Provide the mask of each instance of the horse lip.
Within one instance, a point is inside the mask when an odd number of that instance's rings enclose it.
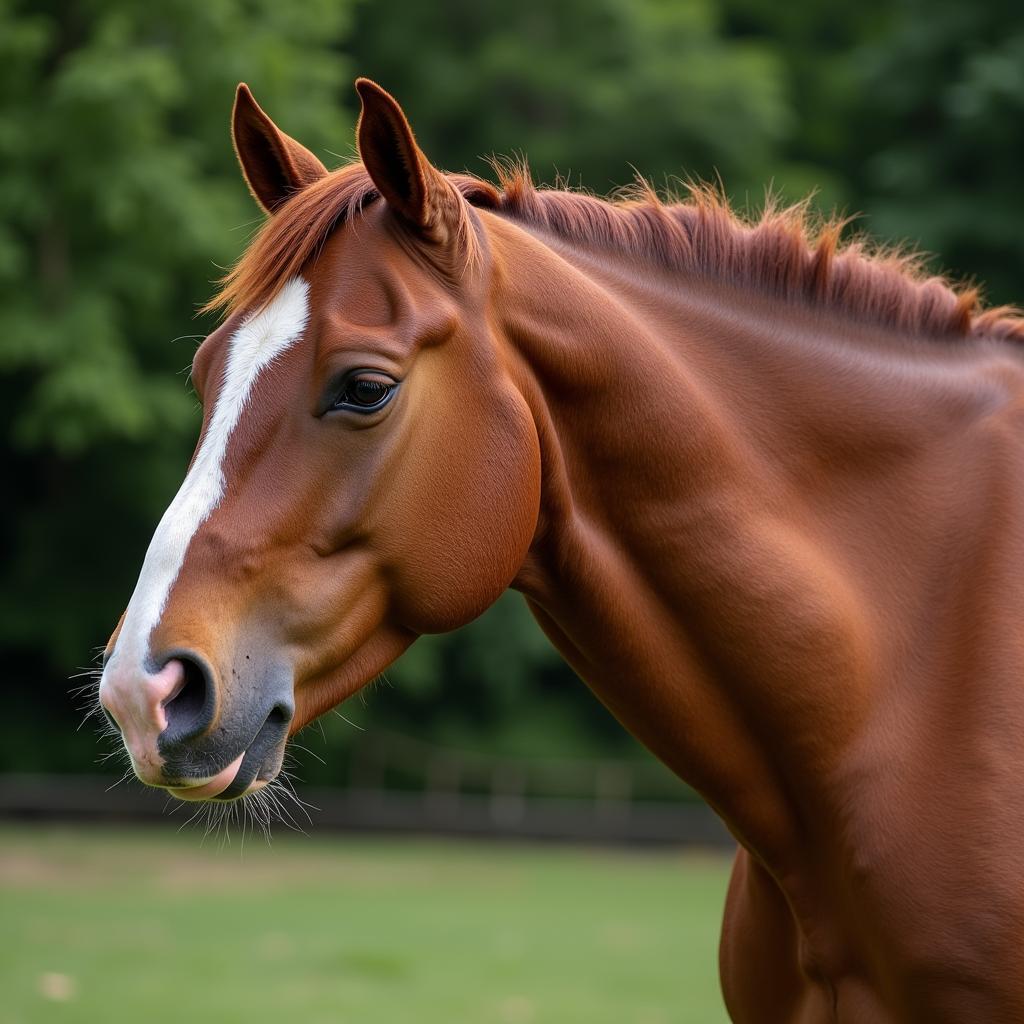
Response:
[[[177,798],[186,801],[208,800],[214,798],[231,786],[235,780],[245,756],[244,750],[236,759],[220,772],[205,782],[198,785],[186,787],[169,787],[169,792]]]
[[[212,798],[223,801],[229,801],[245,795],[260,778],[265,764],[270,756],[287,738],[287,722],[267,721],[248,748],[233,780]]]
[[[259,762],[242,763],[236,775],[224,789],[208,798],[224,802],[229,802],[244,796],[248,793],[259,779],[263,764],[261,759]]]

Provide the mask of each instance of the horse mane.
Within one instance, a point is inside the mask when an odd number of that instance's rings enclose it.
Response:
[[[844,313],[855,319],[915,334],[952,337],[988,337],[1024,341],[1024,316],[1011,307],[983,308],[978,288],[953,284],[945,277],[927,273],[923,256],[896,248],[874,249],[863,237],[841,242],[846,220],[814,220],[808,200],[785,207],[770,197],[756,219],[745,219],[734,211],[720,190],[704,184],[687,184],[688,197],[662,199],[644,179],[609,201],[576,190],[536,188],[524,161],[494,161],[498,187],[469,174],[447,174],[446,179],[469,203],[571,242],[614,249],[638,260],[651,261],[692,276],[747,288],[788,301]],[[332,231],[380,197],[361,162],[346,165],[293,195],[264,225],[201,312],[260,308],[272,299],[287,280],[315,258]]]

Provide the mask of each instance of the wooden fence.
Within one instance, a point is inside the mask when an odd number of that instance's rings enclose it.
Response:
[[[505,758],[435,746],[405,736],[375,733],[341,753],[346,785],[336,788],[298,786],[298,795],[308,806],[308,816],[292,808],[305,831],[328,829],[358,832],[405,833],[602,842],[728,846],[734,842],[714,814],[662,766],[652,761],[568,758]],[[133,781],[113,786],[111,777],[0,775],[0,818],[23,820],[146,821],[165,816],[174,801]]]

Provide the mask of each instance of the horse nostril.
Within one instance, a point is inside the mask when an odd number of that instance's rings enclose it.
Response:
[[[164,710],[167,720],[167,726],[164,736],[165,740],[177,743],[193,738],[205,730],[213,718],[215,701],[214,689],[209,669],[202,661],[189,655],[175,654],[174,658],[182,664],[184,671],[184,680],[176,694],[164,704]]]
[[[293,717],[294,711],[290,706],[283,703],[278,703],[272,708],[267,717],[266,722],[272,725],[283,725],[289,723]]]

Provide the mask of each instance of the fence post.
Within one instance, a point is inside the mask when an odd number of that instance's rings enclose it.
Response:
[[[526,772],[522,765],[514,762],[498,762],[491,775],[491,794],[490,809],[492,822],[501,827],[510,827],[522,820],[525,814],[525,802]]]
[[[627,764],[605,761],[599,765],[595,774],[595,800],[598,817],[605,821],[613,821],[617,823],[626,823],[630,815],[633,784],[631,767]]]
[[[460,761],[449,754],[431,756],[426,767],[426,786],[424,790],[424,800],[431,817],[455,819],[458,815],[461,796],[462,765]]]

